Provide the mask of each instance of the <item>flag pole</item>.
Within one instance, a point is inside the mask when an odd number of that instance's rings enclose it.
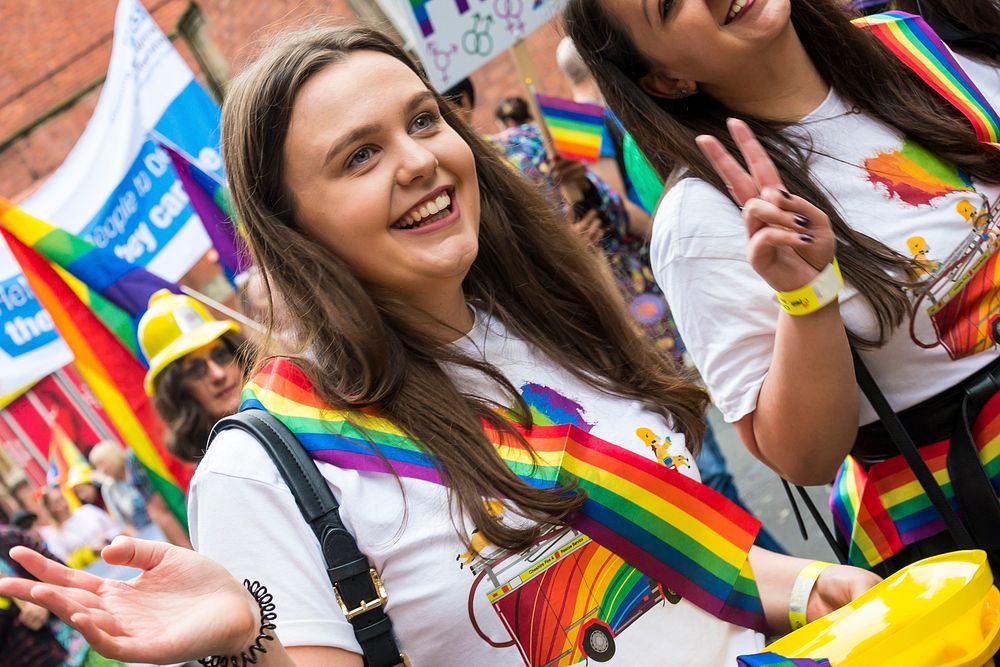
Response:
[[[508,49],[527,93],[527,102],[532,115],[538,125],[550,163],[554,164],[556,158],[558,154],[549,128],[538,104],[535,83],[538,79],[525,39],[521,37]],[[562,184],[559,188],[563,198],[570,206],[583,198],[583,194],[575,184]]]
[[[222,313],[241,324],[258,333],[264,333],[264,328],[257,322],[249,318],[245,315],[208,296],[203,293],[183,284],[179,284],[182,293]]]

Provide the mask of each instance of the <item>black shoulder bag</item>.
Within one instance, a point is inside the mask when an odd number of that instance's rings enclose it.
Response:
[[[387,594],[378,574],[358,548],[356,541],[344,525],[339,514],[339,505],[317,467],[292,432],[273,416],[262,410],[248,410],[220,420],[211,431],[210,441],[226,429],[238,429],[248,433],[258,441],[268,454],[291,491],[302,515],[318,539],[327,568],[327,573],[339,605],[353,629],[362,650],[365,663],[368,667],[391,667],[401,664],[408,667],[409,661],[399,650],[392,631],[392,625],[384,610]]]

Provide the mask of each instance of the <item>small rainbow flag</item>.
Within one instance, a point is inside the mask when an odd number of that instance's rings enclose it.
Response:
[[[761,523],[709,488],[650,459],[600,439],[571,424],[518,429],[532,448],[529,452],[511,435],[486,429],[502,460],[527,483],[546,489],[575,482],[589,497],[568,523],[631,565],[711,614],[738,625],[763,631],[765,624],[759,596],[747,555]],[[265,409],[279,419],[295,434],[314,459],[357,471],[385,473],[444,484],[438,463],[391,422],[370,412],[333,410],[320,400],[305,375],[289,361],[280,359],[271,362],[245,387],[241,409]]]
[[[946,526],[904,458],[900,455],[870,467],[867,471],[852,457],[847,458],[837,475],[830,499],[830,504],[838,530],[850,541],[849,562],[854,565],[871,568],[900,551],[904,546],[944,531]],[[995,489],[1000,489],[1000,394],[990,399],[980,413],[972,430],[982,464]],[[948,440],[919,447],[919,452],[948,500],[957,507],[947,466]]]
[[[548,127],[558,154],[567,159],[591,163],[595,163],[599,159],[604,129],[604,108],[598,105],[574,102],[570,100],[538,94],[536,97],[543,120]]]
[[[1000,118],[982,93],[961,67],[950,50],[921,17],[900,11],[891,11],[855,19],[854,24],[869,29],[889,49],[929,85],[965,115],[972,124],[981,142],[1000,147]]]
[[[50,438],[48,455],[49,461],[46,477],[47,486],[60,489],[72,510],[79,507],[81,503],[69,486],[70,478],[76,476],[82,476],[92,470],[86,459],[55,419],[53,419]]]
[[[758,654],[745,656],[738,656],[737,661],[738,667],[830,667],[831,663],[825,659],[797,658],[787,658],[771,652],[766,652]]]
[[[220,263],[230,282],[235,283],[236,276],[250,268],[249,254],[242,239],[237,232],[236,219],[231,207],[229,192],[224,183],[211,174],[205,171],[174,148],[160,141],[160,145],[169,157],[176,173],[195,211],[198,215],[218,255]]]
[[[65,279],[74,277],[56,265],[50,264],[42,254],[13,233],[11,227],[21,229],[26,219],[39,221],[0,199],[0,232],[22,269],[39,301],[50,315],[58,331],[74,354],[75,364],[113,423],[121,440],[129,446],[146,469],[155,488],[180,521],[186,526],[185,494],[193,469],[170,455],[163,445],[163,426],[143,388],[145,368],[125,344],[98,316],[81,296],[82,283],[73,286]],[[95,297],[94,286],[83,286],[91,290],[82,296]],[[101,304],[109,305],[112,301],[105,299]],[[39,234],[37,240],[50,237]]]

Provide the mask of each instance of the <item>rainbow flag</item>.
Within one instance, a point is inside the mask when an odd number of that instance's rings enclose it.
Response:
[[[175,149],[161,142],[160,145],[169,157],[174,168],[219,257],[219,262],[231,283],[235,283],[236,277],[250,267],[249,254],[237,231],[236,219],[231,207],[229,192],[224,183],[211,174],[205,171]]]
[[[179,294],[178,286],[122,259],[109,250],[96,247],[86,240],[28,214],[0,197],[0,226],[53,264],[54,269],[75,294],[127,348],[133,355],[141,359],[135,331],[138,318],[145,312],[150,297],[158,290],[166,289]]]
[[[915,72],[929,85],[965,115],[972,124],[981,142],[1000,147],[1000,118],[982,93],[958,63],[951,51],[921,17],[899,11],[892,11],[855,19],[854,24],[868,29],[901,60]]]
[[[873,567],[896,553],[905,546],[946,530],[945,524],[903,457],[899,455],[870,467],[866,472],[854,458],[849,456],[838,472],[830,498],[830,504],[838,530],[850,541],[849,563],[863,567]],[[984,468],[995,489],[1000,490],[1000,393],[989,400],[978,416],[972,432]],[[957,507],[947,466],[948,440],[920,447],[919,452],[948,500]]]
[[[738,667],[830,667],[831,663],[825,659],[797,658],[787,658],[771,652],[767,652],[758,654],[745,656],[738,656]]]
[[[558,154],[567,159],[591,163],[595,163],[599,159],[604,129],[604,108],[599,105],[580,103],[565,99],[538,94],[536,97],[543,120],[548,127]]]
[[[765,631],[763,612],[747,555],[761,523],[709,488],[652,460],[597,438],[570,423],[520,430],[533,451],[528,451],[510,434],[486,429],[506,465],[528,483],[544,489],[574,483],[589,494],[586,502],[568,523],[631,565],[711,614],[738,625]],[[370,412],[333,410],[319,399],[305,375],[287,359],[271,361],[245,388],[241,409],[266,409],[293,431],[314,459],[353,470],[394,474],[408,478],[444,484],[438,463],[391,422]]]
[[[145,368],[120,340],[97,316],[40,253],[23,242],[5,227],[15,209],[0,210],[0,232],[22,269],[39,301],[51,316],[57,329],[74,354],[76,366],[112,421],[122,442],[129,446],[146,469],[154,487],[185,527],[186,517],[184,493],[190,481],[192,469],[169,454],[163,446],[163,426],[143,388]]]

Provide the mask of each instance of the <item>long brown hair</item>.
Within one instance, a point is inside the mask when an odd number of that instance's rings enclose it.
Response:
[[[897,0],[893,4],[896,9],[918,14],[927,11],[940,15],[949,20],[953,21],[974,32],[1000,36],[1000,4],[995,0]]]
[[[696,135],[713,134],[735,155],[740,155],[726,128],[726,119],[735,114],[747,121],[774,162],[787,189],[823,209],[830,218],[838,241],[837,255],[845,276],[870,303],[877,321],[879,335],[869,340],[852,333],[854,342],[868,346],[882,345],[909,309],[905,289],[913,284],[914,261],[855,230],[843,219],[821,185],[811,177],[807,164],[810,147],[781,132],[788,125],[734,113],[702,92],[680,100],[651,97],[637,84],[652,68],[616,18],[610,15],[599,0],[569,0],[564,16],[566,29],[595,77],[606,100],[664,181],[673,182],[681,175],[700,178],[726,194],[724,184],[695,145]],[[916,76],[870,33],[852,26],[847,14],[836,0],[791,0],[791,22],[820,75],[849,104],[873,118],[892,127],[979,180],[1000,183],[1000,152],[980,144],[969,122]]]
[[[283,150],[295,95],[312,75],[362,49],[386,54],[409,66],[431,90],[421,70],[386,35],[364,26],[313,29],[283,36],[231,83],[223,110],[222,147],[237,213],[245,227],[251,252],[299,320],[300,343],[308,353],[296,359],[328,404],[344,407],[373,407],[400,427],[434,457],[447,480],[452,503],[492,542],[507,548],[523,547],[546,526],[560,521],[584,502],[584,494],[568,489],[541,490],[527,485],[502,462],[482,429],[482,420],[504,430],[497,408],[512,407],[530,425],[530,411],[514,387],[493,365],[442,345],[407,324],[401,304],[366,288],[334,253],[324,248],[297,223],[294,197],[284,182]],[[435,94],[446,122],[466,141],[474,154],[481,199],[479,252],[462,286],[468,301],[583,381],[599,389],[638,401],[672,420],[690,443],[701,442],[706,395],[633,329],[624,306],[598,260],[581,245],[546,199],[516,174],[478,134],[461,120],[453,106]],[[460,391],[441,364],[458,364],[482,372],[510,398],[507,406]],[[511,528],[487,511],[482,498],[503,498],[514,512],[540,523],[533,528]]]
[[[196,463],[203,457],[210,433],[218,417],[209,414],[205,409],[191,394],[187,387],[183,372],[183,358],[170,363],[157,377],[154,385],[153,404],[166,426],[165,446],[174,456],[185,462]],[[235,361],[245,377],[250,367],[250,350],[243,337],[233,334],[226,334],[222,339],[234,354]]]

